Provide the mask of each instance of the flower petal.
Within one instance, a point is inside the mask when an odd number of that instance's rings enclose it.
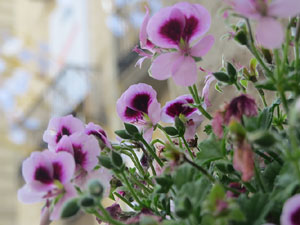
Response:
[[[97,156],[99,156],[100,152],[100,146],[99,148],[98,142],[96,138],[92,136],[90,136],[84,133],[75,133],[70,136],[70,140],[71,140],[74,151],[74,157],[77,168],[78,169],[82,168],[88,172],[92,171],[97,164],[98,162]]]
[[[209,99],[209,90],[211,82],[212,82],[216,79],[215,78],[212,74],[208,74],[205,78],[205,83],[204,87],[202,91],[202,97],[204,98],[204,102],[207,107],[211,106],[211,103]]]
[[[24,203],[32,203],[41,202],[43,199],[44,192],[36,192],[36,191],[31,189],[29,185],[24,185],[23,187],[18,190],[18,200]]]
[[[74,117],[71,115],[66,115],[68,116],[60,117],[55,117],[50,120],[48,126],[47,130],[45,131],[43,136],[43,140],[47,143],[50,150],[54,149],[57,144],[64,135],[68,136],[75,132],[84,131],[84,126],[82,122],[78,119]]]
[[[183,34],[183,38],[188,41],[193,41],[197,39],[208,31],[210,27],[211,23],[211,18],[210,14],[206,8],[199,4],[193,4],[186,2],[181,2],[174,5],[174,8],[177,8],[181,10],[181,11],[184,15],[186,19],[185,26]]]
[[[191,55],[197,57],[201,57],[207,54],[208,51],[210,50],[214,43],[215,38],[211,35],[207,35],[209,36],[206,36],[196,43],[191,49]]]
[[[258,43],[259,43],[266,48],[272,49],[277,48],[279,48],[284,40],[284,35],[282,27],[280,23],[274,19],[272,18],[267,18],[267,17],[259,20],[256,30],[256,36]]]
[[[194,84],[197,80],[197,68],[196,63],[192,57],[188,56],[181,56],[175,63],[172,69],[172,75],[174,80],[177,85],[182,86],[189,86]]]
[[[268,10],[268,14],[272,16],[285,18],[292,17],[297,16],[295,15],[300,14],[300,4],[299,0],[273,0],[270,5]]]
[[[100,126],[91,122],[88,124],[87,125],[85,131],[86,134],[90,135],[94,135],[94,136],[102,141],[104,145],[108,147],[108,148],[112,148],[111,144],[108,139],[107,136],[107,135],[103,128]]]
[[[234,0],[234,1],[231,5],[233,6],[234,10],[246,17],[253,19],[258,19],[261,17],[260,13],[256,8],[256,3],[255,1],[247,0]]]
[[[77,192],[74,186],[70,183],[69,183],[64,186],[65,191],[63,196],[54,206],[53,211],[52,211],[50,216],[50,220],[58,220],[60,218],[61,214],[64,204],[65,203],[69,200],[77,196]]]
[[[159,10],[156,14],[152,16],[148,23],[147,30],[148,35],[151,42],[160,47],[165,48],[177,48],[179,42],[184,28],[185,23],[185,19],[183,14],[180,9],[172,7],[166,7]]]
[[[156,101],[158,100],[154,101],[149,105],[149,117],[153,125],[155,125],[160,121],[161,107],[160,103],[159,103]]]
[[[298,218],[299,220],[300,206],[300,194],[296,194],[298,195],[295,195],[286,201],[283,207],[283,208],[280,220],[281,223],[279,224],[284,225],[294,225],[298,223],[300,221],[293,221],[296,220]],[[292,217],[294,216],[295,218]]]
[[[147,43],[148,36],[147,33],[147,26],[150,18],[149,11],[148,7],[146,6],[145,5],[146,13],[146,14],[143,21],[140,31],[139,35],[141,48],[142,48],[146,47]]]
[[[154,79],[160,80],[164,80],[169,78],[172,74],[172,66],[175,62],[180,56],[181,55],[177,52],[172,52],[170,53],[165,53],[160,55],[156,58],[154,60],[152,63],[150,70],[151,70],[151,74]]]
[[[130,86],[122,95],[117,101],[117,112],[122,121],[127,122],[135,122],[140,119],[143,119],[143,114],[146,113],[147,115],[149,108],[149,104],[150,106],[151,102],[155,101],[157,94],[155,90],[149,85],[142,83],[138,83],[140,84],[135,84]]]

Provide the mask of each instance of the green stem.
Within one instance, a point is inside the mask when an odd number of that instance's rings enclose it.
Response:
[[[118,193],[116,192],[114,192],[114,196],[115,195],[125,203],[131,208],[134,210],[137,208],[135,207],[125,198]]]
[[[133,156],[132,152],[131,154],[123,150],[121,150],[121,154],[122,153],[130,157],[131,161],[133,162],[135,166],[142,175],[145,176],[145,173],[142,167],[139,162],[138,157],[137,159]]]
[[[189,153],[191,158],[193,159],[194,157],[193,153],[190,148],[185,138],[183,137],[180,138],[183,140],[184,144],[187,149]]]
[[[282,79],[283,79],[281,71],[281,66],[280,68],[281,63],[279,55],[278,49],[275,49],[274,52],[276,64],[276,69],[277,85],[277,89],[279,93],[283,106],[286,112],[288,112],[288,106],[286,97],[283,89],[281,85],[282,85]]]
[[[155,159],[160,166],[161,167],[163,167],[164,164],[161,160],[156,154],[149,144],[145,141],[143,137],[142,136],[141,141],[145,146],[154,159]]]
[[[196,103],[197,107],[197,108],[207,119],[212,120],[212,116],[201,106],[201,104],[198,93],[193,93],[195,88],[197,92],[197,89],[195,85],[194,84],[194,88],[193,90],[193,87],[189,86],[188,88],[193,98],[195,103]]]
[[[197,169],[204,175],[213,183],[217,182],[216,181],[214,177],[207,172],[204,168],[197,164],[192,161],[185,156],[184,155],[184,160],[191,165]]]
[[[194,84],[193,87],[194,94],[198,103],[202,102],[201,101],[199,97],[199,95],[196,84]]]
[[[123,170],[121,173],[121,174],[125,183],[127,187],[131,193],[133,197],[138,204],[143,206],[144,205],[140,200],[135,191],[130,184]]]
[[[173,143],[170,137],[166,132],[163,127],[159,124],[157,124],[157,126],[164,134],[168,140],[171,145]]]
[[[264,106],[265,107],[267,107],[268,106],[264,95],[264,91],[261,89],[257,89],[258,91]]]

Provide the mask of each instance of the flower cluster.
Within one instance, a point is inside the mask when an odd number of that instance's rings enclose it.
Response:
[[[115,131],[117,142],[110,142],[104,130],[98,125],[91,123],[85,125],[79,120],[70,115],[51,119],[42,139],[49,145],[47,150],[32,153],[23,163],[22,172],[26,184],[17,192],[21,201],[27,203],[46,201],[42,214],[41,224],[49,224],[51,220],[72,217],[80,210],[95,216],[98,222],[116,225],[134,224],[173,225],[269,224],[300,225],[300,115],[300,16],[300,5],[298,0],[225,0],[230,7],[225,9],[228,24],[231,16],[241,19],[237,24],[231,24],[230,38],[247,48],[253,56],[248,65],[223,60],[222,67],[215,72],[209,71],[197,66],[198,61],[210,50],[214,42],[213,35],[206,35],[211,25],[210,13],[202,5],[183,2],[163,8],[151,16],[148,7],[140,32],[140,45],[133,49],[142,57],[137,63],[140,67],[145,59],[151,59],[150,75],[157,80],[164,80],[172,77],[177,85],[188,87],[189,94],[182,95],[161,105],[156,91],[147,83],[132,84],[117,100],[116,109],[119,117],[124,123],[124,129]],[[214,82],[216,91],[226,93],[226,89],[230,88],[235,91],[235,96],[222,106],[217,106],[210,96],[210,86]],[[196,84],[199,69],[206,74],[201,95]],[[102,204],[103,188],[104,183],[106,196],[114,200],[114,204],[105,208]],[[284,27],[276,19],[291,17],[288,25]],[[256,36],[252,35],[251,19],[257,21]],[[264,95],[269,92],[273,92],[268,99]],[[261,99],[256,98],[253,89]],[[200,128],[204,131],[198,136]],[[231,15],[229,9],[235,11]]]
[[[91,123],[85,126],[79,119],[75,118],[71,115],[63,117],[56,117],[51,119],[47,129],[44,133],[43,139],[48,145],[48,149],[40,152],[34,152],[23,162],[22,169],[22,173],[26,184],[19,190],[18,195],[19,199],[25,203],[31,203],[44,201],[47,202],[46,207],[51,209],[50,220],[56,220],[60,218],[63,204],[70,199],[75,198],[78,194],[74,186],[80,189],[85,189],[87,184],[90,179],[109,179],[109,172],[101,170],[94,170],[98,163],[97,157],[100,155],[100,150],[97,137],[103,146],[112,147],[107,138],[105,131],[99,126]],[[107,184],[108,181],[102,180],[102,182]]]

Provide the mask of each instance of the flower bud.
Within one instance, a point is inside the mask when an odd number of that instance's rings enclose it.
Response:
[[[88,187],[89,192],[92,196],[97,197],[102,197],[104,190],[103,185],[97,180],[93,180],[89,182]]]

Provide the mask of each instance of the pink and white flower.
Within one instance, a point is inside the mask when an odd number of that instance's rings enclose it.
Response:
[[[48,126],[47,130],[44,132],[43,139],[47,144],[48,142],[48,148],[52,151],[59,142],[63,136],[69,136],[74,133],[77,132],[84,132],[84,125],[80,120],[76,118],[71,115],[66,115],[68,116],[60,117],[55,117],[50,120]]]
[[[296,194],[298,195],[295,195],[286,201],[283,208],[280,220],[281,220],[281,225],[296,225],[300,224],[300,194]]]
[[[298,0],[271,0],[273,1],[265,0],[226,0],[236,11],[246,17],[252,19],[257,20],[258,23],[256,29],[256,37],[258,42],[265,47],[271,49],[280,47],[284,39],[284,33],[283,29],[281,25],[275,18],[284,18],[293,17],[300,13],[300,5]]]
[[[55,204],[50,216],[50,220],[55,220],[59,218],[61,207],[64,201],[72,197],[76,196],[76,191],[74,187],[69,183],[74,174],[75,170],[75,164],[74,159],[71,154],[64,152],[55,153],[48,150],[41,152],[33,152],[30,157],[25,160],[22,165],[22,172],[24,179],[26,183],[18,192],[18,198],[21,202],[26,203],[33,203],[51,199],[52,200],[59,196],[61,196],[60,200]]]
[[[76,165],[76,172],[83,170],[86,172],[90,172],[94,169],[98,162],[97,156],[99,156],[101,150],[100,149],[97,139],[93,136],[91,136],[81,132],[78,132],[73,134],[69,136],[64,136],[58,144],[55,149],[56,152],[66,152],[70,153],[73,157]]]
[[[111,149],[112,147],[110,142],[107,137],[107,135],[103,128],[100,126],[91,122],[90,123],[86,125],[85,132],[86,134],[95,136],[95,137],[103,143],[103,145]]]
[[[203,116],[201,114],[196,108],[192,108],[189,104],[193,104],[195,102],[194,101],[191,95],[182,95],[171,101],[167,102],[165,106],[162,109],[161,121],[168,123],[173,123],[175,122],[175,118],[180,116],[181,114],[186,119],[185,126],[186,124],[186,128],[184,136],[187,139],[193,139],[196,132],[197,127],[200,125],[203,120]]]
[[[149,85],[142,83],[138,83],[140,84],[135,84],[130,86],[120,97],[117,102],[117,112],[122,121],[129,123],[135,124],[139,128],[142,130],[145,139],[149,141],[151,139],[153,131],[153,126],[159,122],[160,118],[161,107],[157,100],[157,94],[155,90]]]
[[[164,8],[157,12],[154,16],[150,18],[147,27],[148,38],[152,43],[160,48],[168,50],[154,59],[151,68],[152,77],[159,80],[164,80],[172,76],[176,84],[182,86],[188,86],[194,84],[197,79],[197,68],[195,59],[192,57],[203,57],[211,48],[214,42],[213,36],[209,35],[199,40],[199,38],[207,32],[210,26],[211,20],[210,14],[204,7],[199,4],[192,4],[185,2],[175,4],[174,6]]]

